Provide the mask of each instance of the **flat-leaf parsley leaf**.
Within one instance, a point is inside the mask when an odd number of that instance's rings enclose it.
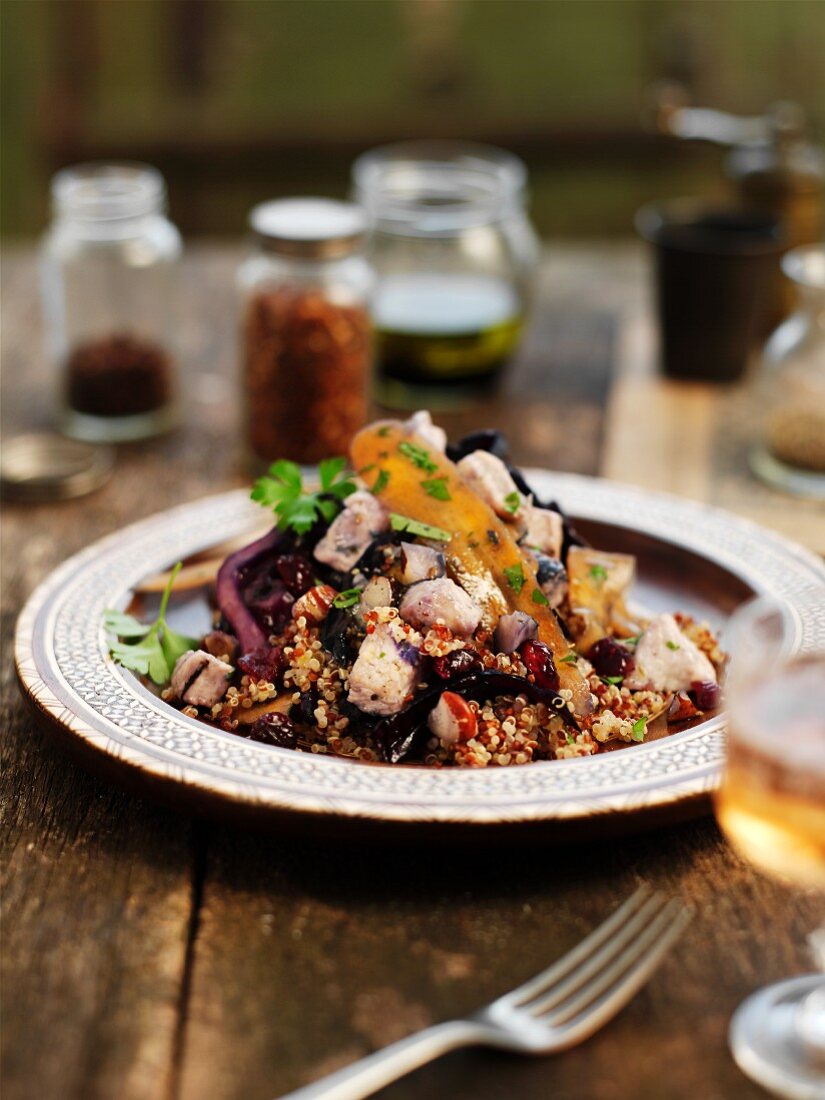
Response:
[[[643,717],[636,721],[632,727],[632,731],[631,735],[633,740],[641,742],[645,739],[647,718]]]
[[[356,588],[351,588],[341,592],[332,600],[332,606],[338,609],[345,609],[353,606],[359,601],[362,591]]]
[[[277,526],[282,530],[291,529],[300,534],[308,533],[320,516],[328,522],[336,516],[341,502],[357,488],[343,456],[324,460],[319,465],[320,490],[313,492],[303,489],[301,469],[294,463],[287,460],[280,460],[272,464],[267,475],[257,479],[252,488],[251,497],[263,506],[273,509],[277,517]]]
[[[449,542],[452,537],[450,532],[435,526],[420,522],[405,516],[391,512],[389,516],[392,529],[397,531],[406,532],[414,536],[438,541]]]
[[[448,501],[452,499],[447,485],[447,481],[445,477],[441,477],[421,481],[420,484],[427,494],[436,499],[442,501]]]
[[[141,638],[148,632],[149,626],[126,613],[114,610],[107,610],[104,614],[104,626],[107,631],[123,638]]]
[[[525,577],[521,563],[509,567],[506,567],[503,571],[509,585],[513,589],[516,594],[520,593],[525,583]]]
[[[142,624],[134,617],[115,610],[104,611],[104,628],[118,638],[109,646],[112,658],[124,667],[143,675],[148,675],[158,686],[168,682],[178,659],[185,651],[197,648],[197,639],[179,634],[168,627],[165,617],[170,594],[183,563],[178,562],[173,569],[161,599],[158,615],[153,623]],[[123,639],[140,639],[135,642]]]
[[[378,494],[384,490],[388,484],[390,479],[390,475],[388,471],[384,469],[380,469],[376,480],[371,489],[372,494]]]
[[[504,505],[507,512],[511,514],[518,512],[521,502],[520,494],[515,490],[504,496]]]
[[[432,460],[428,451],[414,443],[408,441],[404,441],[398,444],[398,451],[417,467],[427,473],[435,473],[438,469],[438,464]]]

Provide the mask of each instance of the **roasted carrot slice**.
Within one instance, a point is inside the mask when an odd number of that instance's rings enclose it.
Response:
[[[492,632],[501,615],[514,610],[525,611],[539,623],[539,638],[553,651],[562,687],[571,690],[575,712],[582,717],[592,709],[589,687],[574,663],[563,663],[572,651],[552,611],[544,604],[532,556],[519,547],[509,529],[461,478],[454,464],[399,421],[389,420],[372,423],[354,438],[351,451],[353,466],[393,514],[439,529],[446,538],[434,543],[444,550],[450,574],[470,594],[483,611],[482,625]]]

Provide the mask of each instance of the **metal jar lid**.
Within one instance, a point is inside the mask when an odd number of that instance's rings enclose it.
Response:
[[[31,502],[45,502],[72,498],[84,495],[98,488],[108,480],[114,464],[114,452],[112,448],[92,445],[50,434],[33,434],[14,437],[3,444],[0,450],[0,494],[4,499]]]
[[[305,259],[333,259],[343,257],[359,249],[363,243],[367,226],[365,213],[355,204],[322,198],[311,197],[274,200],[260,204],[252,209],[249,218],[250,227],[261,246],[270,251]]]

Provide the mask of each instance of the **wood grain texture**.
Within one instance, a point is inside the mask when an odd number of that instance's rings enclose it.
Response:
[[[536,1061],[477,1053],[457,1054],[386,1090],[386,1097],[505,1097],[619,1100],[626,1097],[759,1098],[760,1090],[747,1086],[725,1050],[725,1033],[732,1009],[756,984],[805,969],[804,936],[822,913],[816,897],[792,893],[756,875],[730,852],[712,822],[706,821],[598,846],[503,851],[463,850],[366,848],[247,838],[221,828],[211,832],[185,1046],[181,1096],[266,1100],[423,1025],[475,1009],[570,948],[642,881],[692,901],[696,919],[653,981],[610,1026],[588,1045],[559,1057]]]
[[[121,1097],[131,1100],[162,1094],[173,1064],[192,894],[191,825],[100,783],[70,765],[48,745],[19,703],[11,660],[3,660],[2,772],[3,932],[2,954],[4,1095],[8,1097]],[[70,543],[56,543],[47,530],[6,517],[3,530],[3,599],[4,641],[8,642],[16,607],[35,578],[54,565]],[[14,561],[12,545],[25,551]]]
[[[822,914],[816,897],[768,882],[734,857],[710,821],[567,849],[513,844],[509,850],[398,843],[397,847],[333,832],[314,842],[292,832],[270,838],[174,816],[87,776],[45,741],[22,706],[5,659],[2,753],[3,960],[3,1086],[8,1100],[252,1100],[269,1098],[427,1023],[476,1007],[569,948],[642,880],[694,903],[698,917],[657,977],[618,1019],[583,1048],[553,1059],[521,1060],[477,1052],[454,1055],[385,1091],[386,1097],[496,1100],[510,1097],[597,1100],[757,1097],[726,1053],[725,1032],[731,1009],[753,987],[807,968],[804,936]],[[92,497],[60,505],[3,509],[3,649],[7,656],[17,610],[36,583],[67,555],[135,518],[245,481],[237,440],[232,276],[237,249],[191,249],[184,271],[188,297],[180,335],[190,411],[185,428],[166,440],[121,450],[114,480]],[[616,248],[551,249],[542,274],[540,318],[502,395],[446,419],[452,434],[484,423],[510,430],[517,459],[586,472],[598,471],[609,373],[643,311],[639,253]],[[3,423],[10,433],[48,422],[48,372],[40,351],[33,254],[29,251],[3,257]]]
[[[606,477],[685,496],[724,508],[775,530],[821,554],[825,554],[825,510],[820,502],[793,498],[762,483],[750,472],[748,451],[759,436],[761,407],[747,381],[725,386],[667,380],[658,373],[655,334],[649,305],[642,295],[625,317],[617,349],[615,379],[605,417],[601,471]]]

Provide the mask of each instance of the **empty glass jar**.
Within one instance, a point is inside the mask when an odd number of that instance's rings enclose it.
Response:
[[[367,213],[371,228],[370,257],[378,277],[372,308],[377,344],[377,390],[379,399],[393,406],[451,408],[494,381],[516,348],[523,329],[531,281],[538,254],[538,243],[526,213],[526,170],[520,159],[495,148],[452,142],[408,143],[378,148],[359,157],[353,168],[355,197]]]
[[[818,499],[825,499],[825,245],[814,245],[792,250],[783,258],[782,269],[797,290],[798,310],[777,328],[766,345],[753,387],[753,397],[761,427],[759,436],[751,452],[751,467],[764,481],[785,491]]]
[[[87,164],[59,171],[52,183],[53,221],[42,243],[42,285],[47,348],[59,372],[59,425],[66,434],[90,441],[119,442],[149,437],[169,428],[174,420],[175,391],[172,349],[176,333],[176,263],[181,253],[181,237],[166,215],[166,188],[159,172],[142,164]]]

